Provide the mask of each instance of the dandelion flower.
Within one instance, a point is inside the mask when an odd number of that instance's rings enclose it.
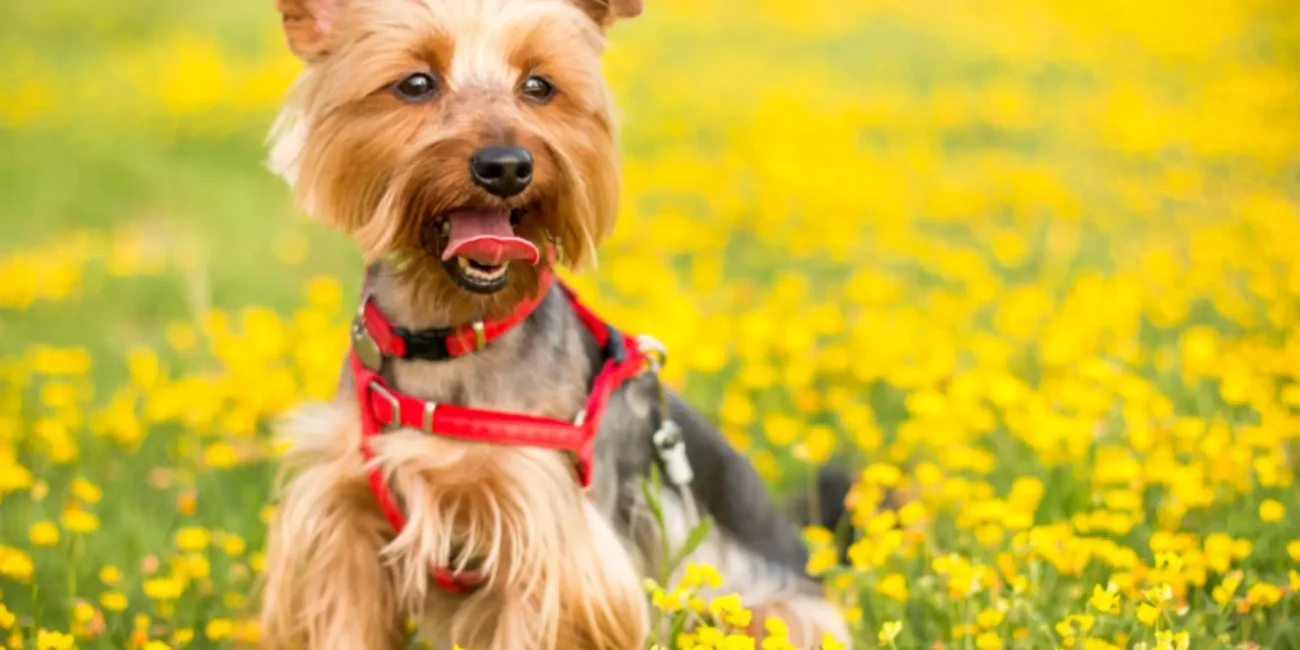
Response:
[[[1002,641],[996,633],[992,632],[983,632],[977,637],[975,642],[977,650],[1000,650],[1003,645]]]
[[[109,591],[100,595],[100,604],[106,611],[117,612],[122,612],[128,607],[128,599],[126,595],[118,591]]]
[[[29,538],[33,545],[43,547],[55,546],[59,541],[59,531],[57,527],[53,522],[47,521],[40,521],[33,524],[29,529]]]
[[[64,527],[72,532],[84,534],[92,533],[98,529],[100,524],[99,520],[94,514],[81,510],[69,509],[64,511],[62,518],[62,522]]]
[[[1284,518],[1286,513],[1285,508],[1281,503],[1273,499],[1266,499],[1259,505],[1259,516],[1262,521],[1266,523],[1271,523],[1279,521]]]

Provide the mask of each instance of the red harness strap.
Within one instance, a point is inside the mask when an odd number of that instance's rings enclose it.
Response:
[[[616,331],[578,301],[576,294],[566,285],[560,283],[572,307],[604,353],[605,361],[594,379],[587,402],[571,422],[524,414],[478,409],[423,400],[391,389],[379,373],[379,363],[368,363],[357,350],[357,335],[367,335],[384,356],[403,356],[406,343],[371,300],[364,300],[354,332],[354,345],[349,357],[360,410],[362,437],[361,451],[369,466],[368,481],[382,512],[398,534],[405,528],[405,518],[385,480],[381,468],[372,463],[374,456],[371,441],[386,430],[405,427],[429,434],[488,444],[536,447],[569,452],[575,456],[578,483],[585,489],[591,483],[594,441],[607,401],[617,388],[646,369],[648,358],[637,344],[636,339]],[[483,331],[476,348],[471,345],[474,339],[454,348],[449,337],[447,350],[455,356],[476,350],[527,318],[550,289],[552,278],[545,273],[539,296],[499,322],[478,324],[468,332]],[[454,572],[442,567],[433,569],[434,580],[446,590],[462,593],[482,583],[481,575]]]
[[[471,353],[507,333],[531,314],[544,298],[553,278],[549,269],[541,269],[539,283],[541,289],[536,296],[521,301],[512,313],[502,319],[493,321],[479,321],[453,328],[428,332],[412,332],[393,326],[371,298],[368,290],[364,293],[359,313],[359,325],[364,327],[379,355],[398,358],[421,358],[433,360],[441,360]]]

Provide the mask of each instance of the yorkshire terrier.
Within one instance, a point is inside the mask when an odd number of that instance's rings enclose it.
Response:
[[[358,650],[404,648],[413,630],[438,648],[481,650],[640,649],[650,624],[642,577],[659,575],[698,517],[710,516],[714,526],[690,558],[714,565],[754,614],[753,633],[761,634],[765,616],[781,617],[798,647],[816,646],[827,632],[847,644],[846,622],[804,568],[807,558],[796,525],[773,504],[753,467],[700,415],[658,382],[656,371],[663,358],[651,341],[624,335],[592,314],[552,272],[558,265],[581,268],[614,225],[618,192],[615,119],[599,66],[607,30],[615,21],[640,15],[643,0],[277,0],[288,45],[305,63],[272,134],[271,168],[288,180],[303,211],[352,236],[370,264],[336,401],[303,406],[281,429],[289,443],[263,578],[262,627],[265,647]],[[645,486],[655,467],[667,478],[652,495],[664,518],[652,517]]]

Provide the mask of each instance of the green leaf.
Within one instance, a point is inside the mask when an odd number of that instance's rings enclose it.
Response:
[[[672,574],[681,563],[703,543],[712,529],[712,518],[708,516],[703,516],[700,521],[688,534],[682,545],[669,564],[668,575]]]
[[[649,480],[641,479],[642,494],[656,521],[661,533],[666,535],[666,527],[662,504],[660,497],[661,483],[657,467],[652,465]]]

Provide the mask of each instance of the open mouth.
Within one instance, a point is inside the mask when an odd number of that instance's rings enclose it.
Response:
[[[517,261],[534,266],[540,259],[540,252],[535,244],[515,234],[514,230],[524,216],[523,209],[477,209],[465,208],[451,211],[439,217],[437,225],[442,247],[441,257],[444,267],[460,287],[476,293],[495,293],[507,284],[510,264]]]

